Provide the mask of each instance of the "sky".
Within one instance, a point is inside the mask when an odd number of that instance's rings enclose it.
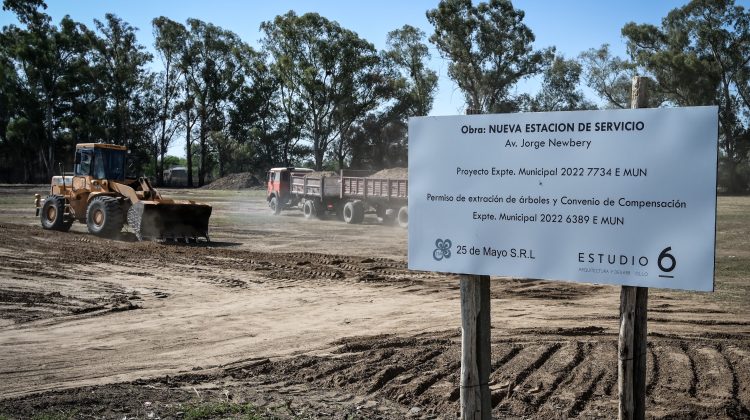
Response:
[[[349,0],[274,0],[270,1],[246,0],[47,0],[47,12],[57,24],[63,16],[67,15],[93,29],[95,19],[103,21],[105,13],[112,13],[137,28],[139,42],[153,52],[152,19],[161,15],[183,23],[189,18],[197,18],[234,32],[253,47],[257,47],[262,35],[259,28],[261,23],[292,10],[301,15],[307,12],[316,12],[350,30],[372,43],[379,49],[385,49],[387,32],[408,24],[422,29],[428,36],[434,32],[424,13],[436,7],[439,0],[387,0],[371,1]],[[688,0],[513,0],[514,7],[525,12],[525,23],[536,35],[535,48],[555,46],[558,53],[570,58],[608,42],[613,54],[625,57],[625,44],[619,30],[628,22],[659,24],[669,11],[687,4]],[[464,113],[464,97],[447,74],[448,65],[433,45],[429,44],[432,57],[430,65],[439,75],[439,85],[431,115],[454,115]],[[516,93],[534,93],[539,87],[538,79],[520,83]],[[0,27],[16,22],[15,15],[0,10]],[[738,4],[750,7],[750,0],[736,0]],[[169,154],[182,155],[175,144]]]

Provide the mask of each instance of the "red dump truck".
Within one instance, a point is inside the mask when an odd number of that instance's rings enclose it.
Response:
[[[382,171],[375,174],[371,171],[343,170],[339,172],[315,172],[309,169],[287,167],[271,168],[268,173],[267,194],[267,201],[274,214],[279,214],[283,209],[302,209],[305,218],[321,218],[328,214],[334,214],[347,223],[354,224],[362,222],[366,213],[374,213],[384,224],[396,221],[403,227],[408,227],[408,210],[407,206],[408,182],[404,169],[399,177],[392,178],[379,175],[389,171]]]

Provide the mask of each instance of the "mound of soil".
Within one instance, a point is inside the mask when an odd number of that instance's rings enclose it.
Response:
[[[202,187],[202,189],[215,190],[237,190],[263,187],[264,183],[253,174],[249,172],[243,172],[241,173],[230,174],[224,177],[218,179]]]
[[[408,168],[391,168],[387,169],[384,169],[370,176],[370,178],[378,178],[401,179],[408,179]]]

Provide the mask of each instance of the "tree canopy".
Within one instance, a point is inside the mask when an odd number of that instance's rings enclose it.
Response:
[[[607,43],[568,58],[556,53],[554,46],[539,48],[522,12],[509,0],[443,0],[425,14],[432,29],[429,34],[410,24],[386,29],[382,51],[354,31],[316,13],[287,12],[261,23],[262,38],[256,49],[231,31],[193,17],[181,23],[161,15],[150,21],[155,45],[146,47],[138,41],[139,30],[111,12],[87,25],[67,16],[54,23],[43,0],[3,0],[3,10],[15,15],[17,22],[0,30],[0,182],[48,182],[49,176],[71,168],[75,142],[103,142],[128,145],[135,171],[149,174],[161,184],[163,171],[177,160],[168,153],[178,142],[183,143],[189,185],[203,185],[210,178],[237,171],[264,172],[272,166],[305,165],[319,169],[377,169],[408,164],[408,118],[430,114],[440,80],[431,60],[429,42],[447,63],[447,75],[463,95],[467,109],[480,112],[556,111],[629,107],[631,77],[644,74],[654,81],[650,106],[718,105],[720,110],[720,184],[727,192],[747,192],[750,176],[750,13],[732,0],[693,0],[665,15],[660,25],[628,23],[621,30],[627,45],[627,57],[618,57]],[[519,92],[519,82],[531,79],[534,91]]]
[[[532,31],[523,22],[524,12],[514,8],[510,0],[492,0],[473,5],[471,0],[442,0],[437,8],[427,12],[427,18],[436,30],[429,40],[434,43],[444,58],[449,60],[448,73],[465,95],[467,107],[486,112],[506,112],[517,109],[511,96],[511,88],[523,78],[539,74],[552,59],[554,48],[535,50],[531,46],[535,39]]]
[[[750,12],[728,0],[693,0],[688,4],[672,11],[663,19],[661,27],[647,24],[627,23],[622,30],[632,60],[656,80],[659,90],[667,101],[676,106],[719,105],[720,143],[723,184],[730,192],[745,192],[748,187],[748,176],[747,163],[750,150]]]

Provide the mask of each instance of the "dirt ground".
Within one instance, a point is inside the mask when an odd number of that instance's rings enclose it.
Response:
[[[361,225],[350,226],[335,220],[310,221],[291,211],[274,217],[266,207],[262,191],[163,190],[165,196],[201,200],[215,206],[210,225],[211,243],[189,244],[138,242],[126,231],[116,241],[92,237],[78,224],[68,234],[42,230],[33,212],[33,193],[47,194],[44,187],[0,186],[0,418],[456,418],[459,406],[460,340],[459,283],[457,277],[406,269],[406,230],[378,224],[373,214]],[[492,278],[492,398],[495,418],[614,418],[617,412],[617,337],[619,293],[618,287]],[[647,415],[652,418],[750,418],[750,198],[719,198],[716,293],[691,293],[651,289],[649,299],[649,334]]]

